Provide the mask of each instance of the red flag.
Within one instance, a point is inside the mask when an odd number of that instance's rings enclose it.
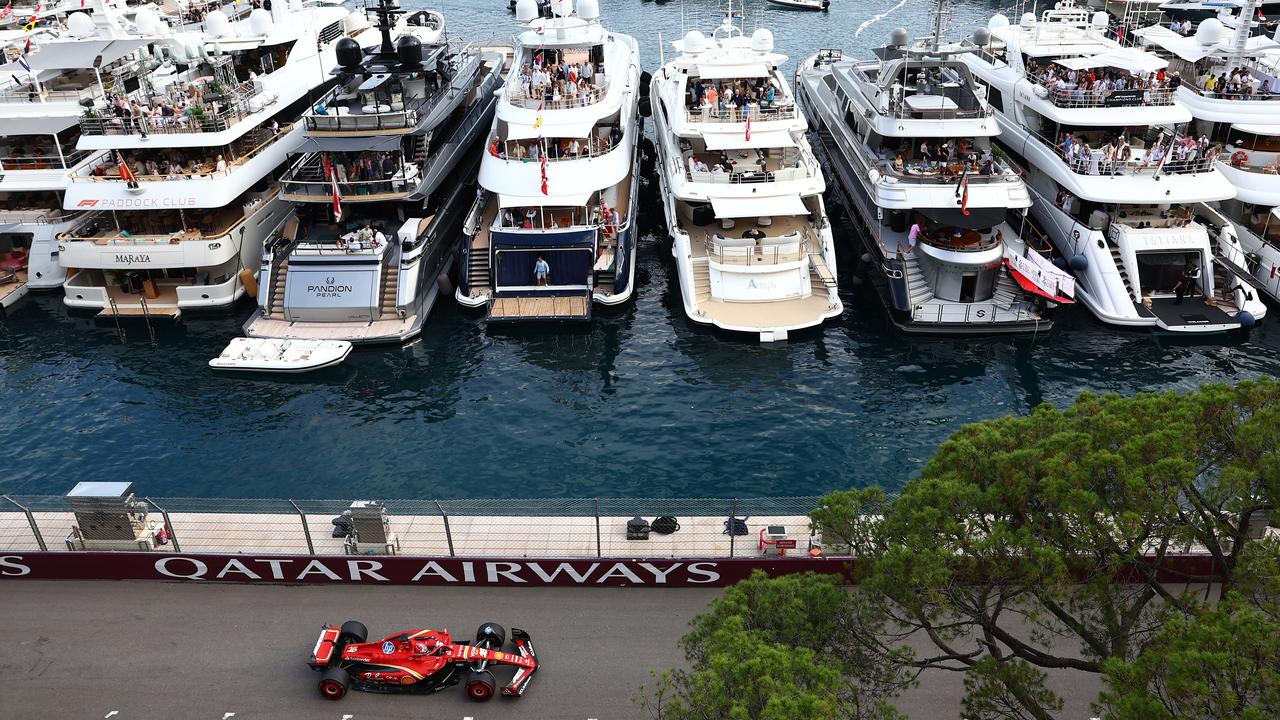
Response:
[[[1270,279],[1274,279],[1280,271],[1280,267],[1273,263],[1270,273]]]
[[[7,18],[11,14],[12,10],[12,2],[9,2],[1,12],[0,10],[0,19]]]
[[[540,155],[541,175],[541,191],[543,195],[548,195],[547,161],[546,152],[544,146],[543,151]]]
[[[962,189],[961,206],[962,214],[966,216],[970,215],[970,212],[967,206],[968,202],[968,183],[967,178],[963,180]]]
[[[123,154],[118,151],[116,153],[118,169],[121,179],[127,183],[131,184],[136,182],[136,178],[129,168],[124,158]]]
[[[341,200],[341,196],[336,177],[336,173],[332,166],[329,156],[327,154],[322,156],[325,174],[330,178],[332,193],[333,210],[335,222],[340,222],[342,217]]]
[[[751,113],[750,104],[748,103],[744,105],[744,112],[746,117],[745,140],[749,142],[751,138]]]

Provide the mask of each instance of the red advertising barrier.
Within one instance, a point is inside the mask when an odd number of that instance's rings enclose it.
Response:
[[[438,558],[405,556],[343,556],[188,554],[109,552],[17,552],[0,554],[0,579],[152,580],[257,583],[315,583],[377,585],[450,585],[622,587],[722,587],[738,582],[759,569],[772,577],[801,572],[832,573],[851,580],[854,561],[847,557],[775,557],[716,559],[635,558],[553,559]],[[1210,581],[1220,576],[1212,558],[1206,554],[1165,557],[1154,574],[1161,582]],[[1136,566],[1121,576],[1140,583],[1143,577]]]
[[[320,583],[377,585],[484,585],[501,586],[724,587],[747,577],[757,569],[773,576],[809,571],[849,576],[849,558],[619,559],[534,559],[434,558],[402,556],[299,556],[93,552],[31,552],[0,554],[0,579],[62,579],[175,580],[252,583]]]

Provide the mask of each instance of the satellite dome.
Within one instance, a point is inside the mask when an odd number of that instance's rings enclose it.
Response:
[[[341,67],[348,68],[357,67],[361,64],[363,53],[358,41],[350,37],[344,37],[339,39],[335,45],[335,54],[337,62]]]
[[[1224,38],[1226,33],[1225,27],[1221,21],[1215,18],[1208,18],[1200,23],[1196,30],[1195,39],[1199,44],[1207,46],[1216,44]]]
[[[977,28],[973,35],[973,44],[979,47],[984,47],[990,44],[992,37],[991,31],[986,28]]]
[[[156,35],[160,33],[161,20],[155,10],[150,7],[143,7],[137,11],[134,20],[136,27],[140,35]]]
[[[772,51],[774,47],[774,37],[771,31],[765,28],[760,28],[755,30],[751,38],[751,47],[754,52],[767,53]]]
[[[216,38],[228,37],[232,31],[231,23],[227,15],[222,10],[215,10],[208,13],[206,20],[206,30],[209,35]]]
[[[262,8],[255,8],[249,15],[248,21],[250,29],[253,35],[258,36],[267,36],[272,33],[274,26],[274,22],[270,12]]]
[[[553,14],[563,17],[567,17],[573,13],[573,5],[572,0],[552,0],[551,5]]]
[[[1008,17],[1001,13],[995,15],[988,21],[987,26],[990,29],[995,29],[1009,26],[1010,22]]]
[[[347,17],[344,22],[348,32],[353,34],[359,30],[367,29],[371,25],[363,12],[352,11]]]
[[[69,15],[67,19],[67,23],[68,29],[74,37],[83,39],[92,36],[95,30],[95,26],[93,21],[87,12],[76,12]]]
[[[416,65],[421,63],[423,58],[421,41],[415,35],[403,35],[396,42],[396,54],[401,63],[405,65]]]
[[[530,22],[538,17],[539,13],[536,0],[518,0],[516,6],[516,16],[518,21],[522,23]]]
[[[1020,27],[1027,28],[1033,27],[1036,23],[1035,15],[1029,12],[1023,14],[1020,19]]]
[[[706,43],[706,37],[700,32],[695,30],[687,33],[683,40],[682,46],[685,53],[692,55],[696,55],[700,53],[705,49]]]
[[[910,40],[910,36],[905,28],[899,27],[890,32],[889,46],[894,47],[903,47],[909,44]]]
[[[588,20],[594,20],[599,18],[600,14],[599,4],[598,0],[578,0],[577,13],[580,18]]]
[[[1091,23],[1094,28],[1107,28],[1110,22],[1108,14],[1102,11],[1093,13]]]

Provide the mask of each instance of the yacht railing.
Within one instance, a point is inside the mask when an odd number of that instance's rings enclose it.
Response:
[[[1211,148],[1207,153],[1198,156],[1193,160],[1177,160],[1171,150],[1166,149],[1164,157],[1156,162],[1151,156],[1155,148],[1138,148],[1142,153],[1141,157],[1120,158],[1118,149],[1116,155],[1110,156],[1101,148],[1089,148],[1087,156],[1084,151],[1066,151],[1060,143],[1054,143],[1038,133],[1032,132],[1033,136],[1046,145],[1053,148],[1057,154],[1075,174],[1100,176],[1121,175],[1188,174],[1212,171],[1219,152]],[[1174,145],[1184,142],[1185,137],[1179,136],[1174,139]]]
[[[58,209],[24,209],[4,210],[0,209],[0,224],[21,223],[42,225],[62,221],[74,216],[75,212]]]
[[[979,325],[1013,322],[1023,322],[1040,319],[1035,313],[1019,308],[1001,308],[993,302],[949,303],[932,301],[912,308],[912,320],[918,322]],[[1006,314],[1001,318],[1000,313]]]
[[[204,163],[178,173],[170,173],[146,174],[138,162],[126,156],[135,180],[142,182],[156,182],[188,180],[198,177],[209,177],[230,175],[238,168],[254,158],[280,138],[292,130],[292,123],[280,127],[278,132],[251,149],[226,162],[226,169],[217,170],[216,166]],[[117,182],[121,180],[117,165],[111,153],[107,153],[98,161],[70,175],[72,182]],[[101,167],[105,174],[97,175],[93,173]]]
[[[721,235],[706,235],[703,240],[705,254],[710,259],[724,265],[772,265],[801,261],[808,253],[809,244],[805,236],[798,232],[793,232],[788,235],[769,237],[759,239],[743,238],[728,238]]]
[[[0,89],[0,103],[78,103],[82,100],[98,98],[102,95],[96,85],[78,90],[52,90],[44,89],[37,91],[27,83],[12,85]]]
[[[687,121],[693,123],[746,123],[746,110],[733,106],[721,106],[717,108],[706,106],[687,109]],[[750,111],[751,120],[756,123],[792,119],[798,116],[798,107],[793,100],[787,99],[770,106],[752,105]]]
[[[791,167],[782,167],[774,171],[765,170],[763,164],[758,170],[736,171],[729,172],[695,171],[689,169],[687,161],[681,162],[686,180],[693,182],[715,184],[747,184],[785,182],[820,176],[820,167],[817,160],[810,153],[802,153],[796,165]]]
[[[328,107],[332,114],[317,114],[312,106],[305,117],[307,131],[320,132],[333,132],[359,130],[400,130],[416,126],[422,109],[432,107],[443,99],[464,90],[449,83],[433,91],[430,95],[400,101],[401,107],[396,108],[394,103],[388,105],[386,111],[367,112],[363,109],[371,106],[363,106],[360,114],[339,114],[340,110],[359,102],[358,96],[347,96],[344,88],[340,86],[330,91],[320,103]]]
[[[610,142],[609,138],[597,136],[585,139],[579,139],[579,152],[573,153],[571,149],[564,151],[558,156],[553,152],[548,153],[547,158],[548,162],[559,162],[593,158],[604,155],[615,149],[616,145]],[[503,144],[499,157],[503,159],[522,162],[538,162],[540,161],[529,157],[528,148],[524,146],[523,141],[508,141]],[[545,143],[559,142],[560,138],[548,138]],[[573,142],[573,138],[564,139]]]
[[[1020,181],[1020,176],[1014,171],[997,160],[993,162],[994,173],[987,175],[981,174],[979,169],[970,165],[966,174],[964,163],[926,163],[918,161],[908,161],[900,172],[892,161],[881,159],[877,161],[877,170],[882,174],[904,183],[927,184],[953,184],[958,182],[962,175],[969,184],[988,184]]]
[[[419,181],[415,166],[409,165],[397,172],[398,177],[375,180],[350,181],[337,183],[342,198],[351,201],[361,200],[365,196],[376,196],[379,200],[389,196],[401,196],[410,194],[417,189]],[[332,184],[328,181],[308,181],[286,180],[281,182],[282,194],[292,197],[301,196],[328,199],[332,199]]]
[[[584,207],[534,210],[534,216],[530,217],[527,210],[522,212],[517,208],[509,208],[498,214],[494,221],[492,228],[497,230],[512,231],[526,230],[532,231],[568,229],[598,229],[604,225],[596,210]]]
[[[58,235],[58,240],[90,242],[98,246],[173,244],[188,240],[210,240],[228,235],[264,203],[272,199],[279,190],[274,189],[249,196],[242,205],[242,212],[219,224],[223,218],[215,211],[195,209],[185,211],[186,227],[170,232],[134,232],[117,226],[119,216],[113,211],[96,211],[88,213],[73,227]]]
[[[56,155],[35,156],[27,157],[6,157],[0,158],[0,171],[40,170],[55,169],[69,170],[97,151],[93,150],[71,150],[65,152],[61,158]]]
[[[601,101],[607,94],[609,86],[609,78],[598,74],[587,90],[572,96],[562,95],[559,100],[546,98],[545,88],[542,92],[535,92],[533,88],[527,95],[523,85],[514,79],[508,85],[505,97],[513,106],[531,109],[559,110],[586,107]]]
[[[171,116],[158,115],[125,117],[111,115],[111,108],[90,111],[80,122],[81,133],[87,135],[123,135],[140,134],[144,128],[148,134],[180,134],[206,132],[219,132],[227,129],[254,112],[249,101],[262,91],[256,82],[245,81],[226,94],[218,104],[225,107],[215,113],[208,111],[203,104],[193,104],[184,114]]]
[[[913,109],[905,102],[905,98],[920,96],[945,96],[945,92],[927,92],[921,85],[904,87],[904,99],[900,102],[891,102],[889,107],[876,107],[878,115],[899,119],[970,119],[994,116],[994,111],[990,106],[980,103],[976,108],[962,108],[958,106],[947,109]],[[878,84],[860,67],[853,66],[849,69],[856,79],[874,88],[879,88]],[[887,97],[890,93],[884,93]]]

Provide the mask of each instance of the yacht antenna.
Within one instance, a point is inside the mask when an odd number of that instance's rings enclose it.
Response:
[[[943,0],[939,0],[935,12],[935,23],[932,49],[935,53],[939,51],[941,44],[943,9]]]
[[[1232,42],[1231,50],[1228,60],[1228,68],[1229,72],[1243,65],[1246,53],[1247,45],[1251,32],[1253,19],[1257,13],[1258,0],[1244,0],[1237,18],[1237,25]]]

